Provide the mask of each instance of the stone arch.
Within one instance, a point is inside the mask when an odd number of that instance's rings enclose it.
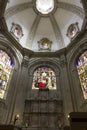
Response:
[[[18,87],[17,82],[18,78],[19,80],[20,74],[20,69],[21,65],[22,57],[21,53],[14,47],[13,46],[6,38],[5,40],[3,36],[3,40],[4,41],[0,40],[0,49],[6,52],[11,59],[14,63],[14,66],[10,81],[9,86],[7,97],[5,102],[0,100],[0,104],[3,104],[1,105],[2,107],[0,108],[3,112],[0,114],[1,118],[0,123],[9,123],[12,117],[12,114],[15,102],[15,98],[17,94],[17,88],[18,90],[17,85]]]
[[[37,59],[36,59],[32,61],[30,61],[28,68],[29,77],[29,81],[30,87],[29,85],[28,96],[30,92],[32,92],[31,86],[32,84],[34,70],[39,67],[43,65],[44,66],[48,66],[49,67],[55,72],[56,78],[57,89],[55,90],[59,93],[59,97],[61,97],[61,85],[59,84],[61,84],[60,80],[61,76],[60,74],[61,68],[58,62],[59,61],[56,61],[54,57],[54,59],[46,58],[48,59],[42,58],[44,59],[39,58]]]
[[[30,63],[28,69],[30,74],[33,73],[36,68],[42,65],[45,66],[46,65],[53,69],[56,73],[56,74],[60,73],[61,68],[60,67],[57,62],[56,64],[54,61],[55,60],[49,59],[51,58],[46,59],[42,58],[44,59],[36,59],[34,62]],[[54,68],[54,66],[55,66],[55,67]],[[31,68],[32,68],[32,69],[31,70]]]
[[[87,106],[86,105],[82,105],[84,104],[84,100],[82,91],[79,78],[76,66],[75,67],[75,62],[78,57],[86,50],[87,50],[87,43],[85,39],[81,40],[83,41],[76,42],[78,43],[74,46],[72,51],[71,52],[68,56],[69,58],[68,63],[68,67],[67,65],[68,69],[68,73],[69,77],[70,87],[72,98],[73,99],[72,102],[73,100],[74,111],[82,111],[82,107],[84,107],[83,110],[84,112],[87,108]]]

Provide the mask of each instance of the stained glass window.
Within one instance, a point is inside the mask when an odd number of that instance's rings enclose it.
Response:
[[[0,51],[0,97],[1,99],[5,99],[7,94],[8,89],[8,85],[10,77],[11,71],[12,71],[13,63],[8,55],[5,51],[1,50]]]
[[[84,98],[87,99],[87,51],[83,53],[76,62],[77,69],[80,81],[82,90],[83,92]]]
[[[44,88],[52,89],[56,89],[56,79],[55,72],[50,68],[46,66],[42,66],[38,68],[34,71],[33,80],[32,89],[46,89]]]

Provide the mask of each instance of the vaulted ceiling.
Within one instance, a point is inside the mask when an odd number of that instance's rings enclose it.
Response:
[[[81,1],[82,0],[54,0],[54,9],[49,13],[45,15],[42,14],[37,10],[36,5],[36,0],[8,0],[5,10],[4,15],[8,31],[9,32],[10,32],[12,25],[12,23],[15,23],[20,25],[23,31],[23,37],[19,40],[21,41],[17,41],[22,47],[37,52],[41,50],[38,50],[38,41],[39,41],[43,38],[48,38],[52,43],[51,51],[54,52],[63,48],[67,47],[71,42],[71,41],[67,36],[67,30],[70,25],[74,23],[78,23],[79,30],[81,31],[82,29],[82,27],[85,16],[83,5]]]

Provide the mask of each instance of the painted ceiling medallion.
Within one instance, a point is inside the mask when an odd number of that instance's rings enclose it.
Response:
[[[39,50],[51,50],[51,47],[52,41],[51,41],[47,38],[42,38],[39,42],[38,40],[38,44]]]
[[[36,7],[39,12],[43,14],[47,14],[51,12],[54,8],[54,0],[36,0]]]
[[[12,23],[11,30],[10,31],[11,33],[15,38],[16,39],[19,41],[23,36],[24,35],[22,29],[20,25],[15,23]]]
[[[77,33],[78,35],[79,29],[77,21],[76,23],[71,24],[68,28],[67,32],[67,36],[68,36],[70,40],[76,36]]]

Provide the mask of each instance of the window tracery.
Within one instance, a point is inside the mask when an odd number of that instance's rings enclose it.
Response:
[[[76,62],[76,65],[79,77],[81,85],[81,86],[83,93],[85,99],[87,99],[87,51],[83,53]]]
[[[0,97],[1,99],[5,99],[7,94],[8,89],[8,85],[10,77],[11,72],[13,67],[13,63],[8,55],[5,51],[1,50],[0,51]]]
[[[33,78],[32,90],[33,89],[46,89],[44,88],[52,89],[56,89],[56,79],[55,72],[50,68],[46,66],[42,66],[38,68],[34,71]]]

